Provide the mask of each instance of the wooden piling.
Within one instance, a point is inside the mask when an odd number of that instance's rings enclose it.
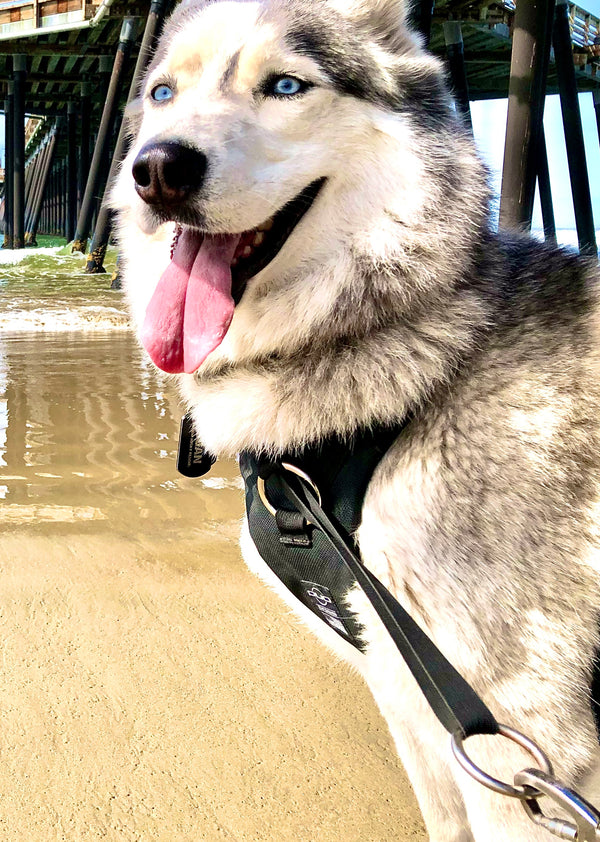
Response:
[[[57,164],[54,160],[50,178],[50,189],[49,212],[49,226],[48,233],[55,235],[56,233],[56,170]]]
[[[80,252],[85,253],[95,207],[96,197],[108,174],[107,158],[110,142],[118,110],[118,102],[127,60],[135,37],[135,18],[125,18],[122,26],[109,86],[91,164],[72,249]]]
[[[54,180],[55,192],[55,198],[54,202],[55,208],[55,236],[62,236],[63,233],[62,228],[62,161],[57,159],[55,170]]]
[[[26,167],[26,190],[25,213],[25,233],[24,238],[26,247],[34,244],[31,240],[30,223],[32,207],[36,196],[43,164],[43,156],[45,148],[44,143],[36,152],[32,159],[28,163]]]
[[[49,175],[53,160],[57,134],[55,128],[48,137],[40,153],[40,170],[35,192],[33,196],[30,214],[27,221],[26,232],[26,244],[31,245],[36,245],[36,236],[40,220],[44,199],[46,195],[49,179]]]
[[[54,180],[54,189],[55,193],[54,202],[54,215],[55,221],[54,232],[56,236],[62,236],[61,227],[61,165],[59,160],[57,160],[55,169]]]
[[[60,178],[59,179],[60,171],[60,162],[57,160],[55,165],[53,177],[53,232],[55,236],[60,235]]]
[[[13,200],[14,178],[13,135],[14,97],[14,87],[12,81],[9,81],[7,87],[7,94],[4,107],[5,109],[5,219],[3,248],[12,249],[13,245],[13,225],[14,219]]]
[[[37,232],[41,214],[42,207],[48,184],[48,178],[54,156],[57,139],[56,131],[54,131],[47,143],[42,172],[36,200],[32,210],[32,214],[30,226],[32,241],[35,242]]]
[[[83,81],[80,88],[79,111],[80,135],[79,159],[78,166],[77,203],[78,213],[80,212],[85,190],[86,183],[90,167],[91,111],[91,100],[90,96],[91,88],[89,81]]]
[[[62,159],[61,166],[61,207],[62,211],[61,222],[61,229],[63,237],[67,238],[68,228],[68,214],[69,210],[68,203],[68,180],[69,173],[68,156],[66,156]]]
[[[103,265],[112,227],[112,213],[108,205],[108,195],[119,167],[128,152],[129,139],[124,119],[121,125],[112,160],[101,207],[98,216],[90,248],[90,252],[85,269],[87,274],[100,274],[106,271]],[[166,12],[171,4],[169,0],[153,0],[147,20],[132,80],[128,94],[127,103],[131,102],[138,94],[143,75],[151,57],[153,48],[162,28]]]
[[[501,228],[530,229],[535,195],[535,186],[538,173],[538,156],[543,128],[543,115],[551,41],[554,0],[540,0],[536,3],[520,0],[516,7],[513,37],[505,146],[503,166],[499,224]]]
[[[74,237],[77,220],[77,186],[78,152],[77,122],[78,116],[76,106],[74,102],[69,102],[67,113],[67,140],[68,144],[67,157],[67,204],[66,227],[66,238],[68,242],[72,241]]]
[[[597,248],[586,156],[572,49],[567,0],[556,0],[556,13],[553,36],[554,49],[570,177],[580,253],[597,256]]]
[[[28,235],[29,227],[29,221],[34,192],[36,192],[40,169],[41,156],[44,148],[40,147],[26,165],[26,191],[24,227],[25,231],[24,238],[26,246],[30,244]]]
[[[61,158],[58,165],[57,182],[57,199],[58,209],[57,230],[59,237],[64,237],[65,233],[65,165],[64,158]]]
[[[462,30],[460,21],[445,21],[443,27],[449,73],[457,107],[463,118],[465,125],[473,132],[470,107]]]
[[[434,7],[434,0],[417,0],[409,5],[409,23],[411,27],[421,34],[425,44],[429,44],[430,38]]]
[[[13,116],[13,162],[14,170],[13,185],[13,249],[20,249],[24,247],[25,180],[25,79],[27,67],[25,55],[19,54],[13,56],[13,75],[14,93]]]
[[[35,159],[30,161],[26,161],[24,171],[24,204],[25,212],[24,210],[25,218],[27,215],[27,210],[31,195],[32,183],[35,177]]]
[[[542,125],[538,150],[538,165],[537,174],[541,208],[545,240],[550,243],[556,244],[557,240],[549,171],[546,142],[544,129]]]

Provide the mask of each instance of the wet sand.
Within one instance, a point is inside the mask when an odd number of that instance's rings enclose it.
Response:
[[[360,680],[331,658],[294,620],[275,597],[246,571],[236,545],[243,502],[235,464],[218,463],[205,481],[183,480],[173,468],[180,409],[169,387],[144,362],[128,332],[107,333],[28,333],[0,338],[0,628],[2,643],[0,666],[0,839],[45,842],[56,840],[236,840],[384,842],[426,839],[410,789],[395,757],[385,725]]]

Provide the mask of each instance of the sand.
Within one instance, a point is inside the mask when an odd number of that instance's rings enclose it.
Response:
[[[3,645],[0,663],[0,840],[47,842],[55,840],[238,840],[382,842],[426,839],[410,788],[395,755],[384,723],[361,680],[332,658],[245,568],[236,545],[243,502],[235,464],[219,462],[206,482],[183,480],[173,469],[179,409],[169,386],[144,364],[129,334],[20,335],[0,341],[0,630]]]

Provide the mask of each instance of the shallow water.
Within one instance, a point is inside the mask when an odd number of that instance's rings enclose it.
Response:
[[[47,248],[0,251],[0,334],[10,332],[83,330],[88,331],[111,329],[127,329],[129,324],[120,293],[110,290],[110,275],[85,275],[84,270],[86,258],[79,253],[71,254],[68,247],[51,247]],[[112,253],[105,265],[109,272],[115,267],[115,257]]]
[[[208,524],[227,524],[241,514],[240,481],[234,463],[217,464],[208,479],[189,481],[175,472],[178,427],[181,413],[173,385],[146,361],[131,332],[122,293],[108,289],[110,275],[90,276],[83,274],[84,257],[52,248],[23,252],[0,252],[0,500],[0,527],[7,528],[23,523],[35,527],[75,523],[93,528],[131,526],[138,518],[155,526],[168,522],[170,529],[193,518]]]

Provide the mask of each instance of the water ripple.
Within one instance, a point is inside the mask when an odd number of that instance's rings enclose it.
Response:
[[[110,274],[115,264],[115,251],[110,251],[105,265],[109,273],[101,275],[85,275],[86,257],[79,253],[71,254],[68,247],[0,251],[0,335],[34,331],[54,332],[77,331],[126,330],[131,326],[122,293],[110,289]]]

